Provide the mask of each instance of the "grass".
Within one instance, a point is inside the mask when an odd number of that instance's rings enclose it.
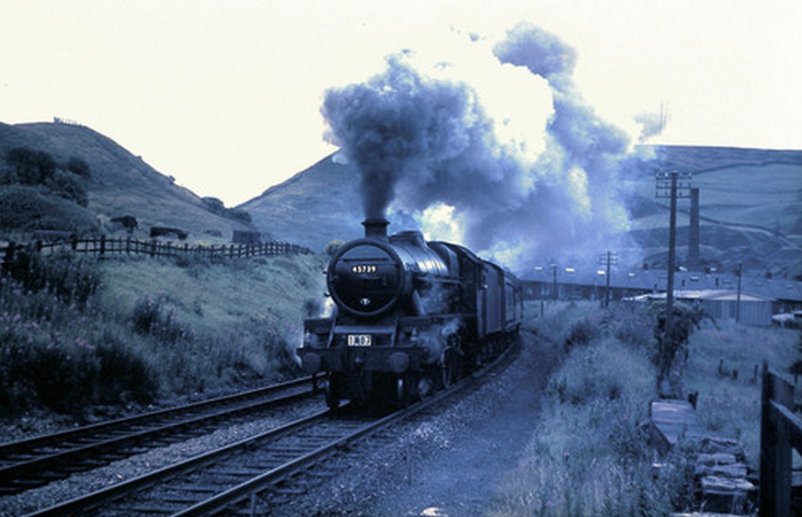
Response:
[[[776,370],[786,373],[792,363],[799,358],[800,333],[796,329],[749,327],[728,321],[719,324],[719,328],[709,323],[705,324],[691,336],[689,347],[689,359],[684,370],[684,383],[686,391],[699,391],[698,413],[702,424],[716,434],[737,438],[744,447],[749,463],[757,468],[759,455],[760,404],[760,378],[754,379],[755,367],[762,368],[763,361]],[[720,363],[723,367],[719,374]]]
[[[535,328],[541,337],[562,345],[564,357],[548,381],[542,409],[523,458],[504,482],[495,516],[550,515],[659,515],[668,513],[673,506],[682,506],[685,465],[681,462],[657,483],[651,473],[651,454],[645,434],[638,425],[648,416],[648,401],[654,398],[656,369],[650,360],[652,353],[650,340],[643,336],[651,336],[651,321],[644,305],[622,304],[605,311],[592,302],[548,304],[543,318],[536,317],[539,307],[528,306],[526,325]]]
[[[562,362],[549,378],[543,404],[524,456],[503,482],[494,516],[666,515],[675,510],[687,510],[692,508],[691,491],[693,444],[681,444],[669,455],[659,480],[655,480],[650,467],[654,456],[640,424],[647,419],[649,402],[656,398],[655,383],[657,371],[653,361],[656,346],[652,335],[655,319],[644,304],[619,304],[604,312],[593,302],[546,304],[541,318],[539,305],[529,304],[525,314],[525,325],[536,330],[541,337],[562,346]],[[681,370],[684,391],[699,391],[698,414],[702,424],[716,435],[736,437],[745,448],[749,463],[756,469],[759,450],[760,386],[754,379],[754,367],[766,360],[771,367],[785,372],[800,356],[800,332],[787,329],[748,327],[730,322],[716,324],[706,319],[690,336],[688,359]]]
[[[38,280],[50,274],[49,281],[25,284],[5,274],[0,284],[0,408],[7,417],[43,406],[59,412],[77,413],[90,404],[126,404],[271,381],[295,374],[294,348],[301,343],[302,323],[309,300],[321,296],[323,289],[323,258],[313,255],[230,261],[214,264],[200,260],[129,258],[98,261],[66,255],[31,262]],[[76,270],[92,282],[92,292],[86,297],[70,296],[71,291],[58,287],[75,285]]]

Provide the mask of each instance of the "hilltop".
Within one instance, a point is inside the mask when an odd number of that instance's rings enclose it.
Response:
[[[108,222],[114,217],[132,215],[138,219],[140,236],[146,236],[149,225],[177,227],[189,231],[191,239],[220,243],[229,241],[234,230],[257,230],[276,239],[292,242],[320,251],[332,240],[346,240],[362,236],[363,208],[359,193],[360,176],[355,167],[330,155],[261,194],[232,209],[225,208],[219,200],[197,196],[105,136],[83,126],[61,123],[37,123],[14,125],[0,124],[0,179],[11,167],[6,158],[8,150],[21,146],[49,153],[62,168],[74,158],[85,161],[91,173],[85,181],[87,201],[84,206],[51,196],[44,203],[42,189],[28,188],[16,206],[29,211],[34,198],[40,205],[36,221],[26,215],[26,228],[9,228],[0,220],[5,239],[25,231],[76,221],[82,232],[107,233],[121,230]],[[619,250],[626,257],[643,257],[644,262],[655,268],[665,267],[668,218],[668,200],[655,198],[654,173],[673,170],[692,173],[694,186],[700,187],[702,265],[732,271],[740,261],[750,271],[790,277],[802,276],[802,151],[690,146],[640,146],[636,158],[628,162],[621,181],[630,215],[629,249]],[[678,204],[677,256],[681,265],[687,255],[689,202],[682,200]],[[0,184],[0,194],[20,196],[19,189]],[[392,221],[391,231],[403,229],[400,221]]]
[[[622,181],[630,195],[626,201],[631,214],[630,238],[639,248],[631,253],[645,253],[645,262],[654,267],[665,267],[668,218],[668,200],[655,199],[654,173],[673,170],[692,173],[694,186],[700,187],[702,264],[731,270],[741,261],[746,268],[791,276],[802,275],[802,152],[736,148],[678,146],[641,146],[639,154],[644,157],[629,164]],[[261,230],[319,250],[333,239],[348,239],[360,236],[363,216],[359,194],[359,174],[353,165],[338,163],[333,154],[240,206],[252,214],[254,224]],[[678,204],[678,258],[687,256],[689,204],[686,199]]]

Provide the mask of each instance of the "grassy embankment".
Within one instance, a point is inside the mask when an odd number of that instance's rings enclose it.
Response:
[[[563,346],[563,361],[550,377],[540,417],[523,459],[505,481],[495,515],[663,515],[689,506],[689,462],[681,447],[673,453],[659,481],[653,478],[651,467],[653,453],[649,447],[646,434],[639,424],[648,418],[648,402],[656,397],[656,368],[652,361],[656,346],[653,338],[654,318],[643,305],[620,304],[604,312],[594,302],[548,305],[545,317],[539,319],[539,307],[528,306],[527,325],[536,329],[542,337]],[[720,357],[731,367],[746,372],[765,358],[775,368],[786,369],[796,353],[797,333],[780,329],[758,329],[732,325],[717,327],[706,321],[692,337],[684,375],[685,389],[699,391],[700,417],[716,434],[739,436],[753,459],[759,424],[759,387],[742,377],[737,381],[716,374]]]
[[[292,357],[288,351],[300,343],[305,306],[322,294],[321,257],[309,255],[230,261],[214,264],[202,260],[133,258],[117,258],[103,261],[63,254],[19,264],[18,280],[11,274],[0,277],[0,414],[11,415],[42,407],[78,414],[86,405],[144,403],[178,396],[273,380],[293,373]]]

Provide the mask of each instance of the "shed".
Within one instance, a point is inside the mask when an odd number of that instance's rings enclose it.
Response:
[[[753,326],[770,326],[772,322],[772,299],[743,292],[740,295],[740,310],[738,306],[738,292],[731,290],[677,290],[674,295],[676,300],[692,304],[699,304],[709,314],[718,320],[733,320],[737,319],[743,324]],[[635,300],[664,300],[666,296],[665,292],[637,296]]]

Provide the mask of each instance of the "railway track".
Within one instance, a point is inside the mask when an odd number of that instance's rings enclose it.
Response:
[[[86,471],[145,451],[205,434],[219,424],[313,396],[311,377],[300,379],[199,402],[91,425],[24,440],[0,444],[0,496],[13,494],[44,485],[52,481],[65,478],[74,473]]]
[[[385,440],[378,432],[435,406],[477,385],[485,375],[509,364],[518,348],[511,348],[481,372],[468,377],[427,399],[402,410],[378,416],[371,416],[344,406],[337,414],[324,410],[263,433],[130,480],[42,510],[30,516],[97,515],[166,515],[181,516],[226,513],[260,514],[269,513],[270,492],[301,493],[305,488],[292,486],[296,475],[305,472],[314,475],[325,460],[346,450],[356,442],[376,436],[376,440]]]

